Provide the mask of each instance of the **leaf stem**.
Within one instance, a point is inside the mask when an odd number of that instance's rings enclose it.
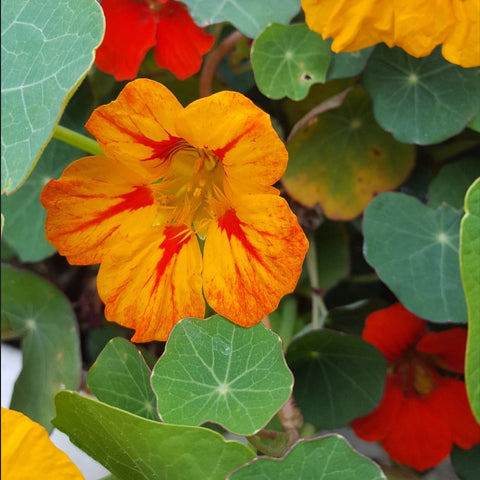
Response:
[[[95,140],[88,137],[63,126],[57,125],[52,136],[56,139],[73,146],[81,150],[93,155],[104,155],[98,144]]]
[[[322,328],[326,319],[328,311],[322,298],[319,286],[316,247],[314,235],[309,235],[309,247],[306,256],[306,264],[312,291],[312,326],[313,330]]]

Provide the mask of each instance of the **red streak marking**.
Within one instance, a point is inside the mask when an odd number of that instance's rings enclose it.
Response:
[[[137,141],[142,144],[153,149],[152,156],[141,160],[146,161],[159,158],[164,159],[174,150],[175,150],[180,142],[185,142],[182,138],[178,137],[174,137],[169,135],[169,139],[158,142],[152,141],[148,139],[144,138],[138,138]]]
[[[140,186],[135,186],[133,191],[129,192],[118,197],[116,197],[122,200],[117,204],[110,207],[106,210],[96,215],[93,219],[84,223],[67,233],[74,233],[85,229],[91,226],[99,224],[111,217],[112,217],[126,211],[131,211],[152,205],[154,202],[154,197],[148,186],[142,185]]]
[[[228,151],[235,147],[240,140],[254,129],[254,125],[252,125],[240,135],[229,142],[223,147],[215,150],[211,150],[219,159],[219,160],[223,162],[225,156]]]
[[[227,233],[229,239],[230,241],[232,236],[236,237],[241,243],[247,252],[249,252],[251,256],[261,263],[263,264],[262,259],[259,254],[257,250],[248,240],[242,227],[245,223],[241,222],[238,218],[234,209],[231,208],[225,212],[223,216],[218,219],[218,223],[219,227]]]

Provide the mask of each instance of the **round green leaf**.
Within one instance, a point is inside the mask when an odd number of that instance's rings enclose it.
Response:
[[[15,384],[10,407],[23,413],[49,430],[53,429],[50,422],[54,415],[54,395],[63,388],[77,389],[80,383],[81,363],[79,336],[74,313],[68,299],[50,283],[32,274],[20,271],[6,265],[1,267],[2,318],[15,333],[22,336],[23,368]]]
[[[273,99],[279,99],[286,96],[296,100],[300,100],[306,97],[310,87],[314,83],[325,82],[327,72],[330,62],[330,50],[327,42],[318,34],[309,30],[305,24],[301,24],[285,26],[271,23],[254,42],[251,52],[251,60],[256,82],[259,89],[266,96]]]
[[[478,480],[480,477],[480,444],[478,444],[469,450],[464,450],[456,446],[455,445],[450,456],[456,473],[460,480]]]
[[[264,480],[268,479],[285,480],[298,479],[307,480],[387,480],[377,465],[351,448],[344,438],[339,435],[329,435],[323,437],[307,440],[299,440],[283,458],[279,459],[264,457],[258,457],[246,465],[241,467],[228,476],[228,480]]]
[[[140,416],[153,420],[158,420],[158,415],[156,409],[156,398],[150,384],[150,371],[141,354],[134,345],[127,340],[119,337],[111,340],[105,347],[87,374],[87,384],[94,395],[101,401]]]
[[[365,88],[373,99],[375,118],[382,127],[393,134],[399,141],[408,143],[429,144],[439,142],[463,130],[469,121],[480,110],[480,68],[463,68],[446,61],[441,54],[440,48],[435,49],[428,57],[414,58],[400,48],[391,49],[383,44],[377,46],[368,63],[362,77]]]
[[[170,425],[146,419],[70,391],[61,391],[55,399],[57,417],[52,421],[54,426],[68,435],[73,443],[103,465],[120,480],[187,480],[198,479],[223,480],[229,472],[253,458],[254,452],[246,445],[233,441],[226,441],[220,434],[205,428]]]
[[[257,37],[268,24],[273,22],[283,24],[288,24],[293,17],[300,11],[300,0],[225,0],[221,2],[217,0],[182,0],[188,6],[190,13],[197,24],[203,26],[226,21],[230,22],[241,32],[248,37],[253,38]]]
[[[2,4],[2,77],[1,88],[2,110],[2,154],[1,158],[2,192],[10,193],[18,188],[29,174],[48,140],[69,98],[94,61],[94,50],[101,42],[104,30],[104,21],[101,8],[96,0],[78,0],[74,2],[67,0],[4,0]]]
[[[296,134],[288,145],[289,161],[287,169],[283,177],[283,182],[289,194],[297,201],[309,207],[319,204],[328,218],[338,220],[350,220],[359,215],[377,192],[393,189],[403,182],[413,166],[414,156],[413,146],[398,143],[391,135],[380,128],[374,120],[369,98],[361,88],[351,91],[340,108],[319,115],[315,122],[305,127]]]
[[[294,397],[303,414],[305,420],[320,429],[343,427],[355,418],[366,414],[373,410],[382,398],[386,373],[386,362],[382,354],[374,347],[360,338],[346,335],[327,330],[314,330],[294,339],[288,347],[286,358],[295,378]]]
[[[467,313],[460,275],[458,251],[459,245],[460,212],[447,205],[440,207],[435,210],[424,205],[412,197],[397,193],[385,193],[376,197],[365,210],[363,228],[365,240],[364,251],[366,259],[377,272],[381,279],[393,292],[406,308],[420,317],[435,322],[467,322]]]
[[[460,236],[460,257],[461,277],[468,308],[468,317],[469,325],[466,354],[465,377],[467,391],[472,409],[476,418],[480,423],[480,177],[470,186],[465,199],[465,215],[461,221]]]
[[[443,167],[429,185],[429,206],[434,208],[439,206],[444,202],[458,209],[463,209],[465,195],[468,188],[476,179],[480,177],[480,158],[466,158],[454,163],[449,164]]]
[[[359,74],[365,67],[369,58],[373,52],[374,48],[373,46],[358,51],[350,52],[344,52],[336,53],[332,51],[330,55],[331,60],[327,75],[327,80],[329,81],[334,79],[338,79],[352,77]],[[329,47],[332,43],[332,39],[327,39]]]
[[[480,112],[475,115],[475,117],[469,122],[468,127],[478,132],[480,132]]]
[[[209,421],[220,424],[232,432],[241,435],[251,435],[263,427],[289,398],[292,388],[293,380],[283,358],[281,340],[276,334],[259,325],[249,328],[240,327],[217,315],[207,320],[185,319],[179,322],[171,332],[165,351],[154,368],[151,381],[158,398],[158,410],[164,422],[187,425],[197,425]]]

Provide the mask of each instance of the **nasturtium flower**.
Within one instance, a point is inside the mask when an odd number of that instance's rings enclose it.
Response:
[[[65,453],[52,443],[45,428],[30,419],[22,413],[1,407],[1,478],[7,480],[46,479],[56,479],[85,480],[80,471]]]
[[[480,2],[476,0],[408,0],[400,2],[369,0],[302,0],[302,6],[305,13],[306,22],[310,29],[321,34],[325,38],[333,37],[332,50],[338,52],[359,50],[383,42],[390,47],[399,46],[409,54],[417,58],[429,55],[435,47],[442,44],[442,53],[445,59],[452,63],[467,67],[480,66]]]
[[[154,46],[154,58],[159,66],[172,72],[178,79],[183,80],[199,71],[202,61],[202,55],[209,51],[214,42],[214,36],[207,33],[195,24],[185,6],[175,0],[102,0],[101,4],[106,20],[106,29],[103,41],[96,53],[96,64],[101,70],[114,76],[116,80],[129,80],[136,77],[141,64],[147,52]]]
[[[389,365],[385,393],[379,405],[373,412],[352,422],[355,433],[364,440],[380,442],[392,459],[421,471],[437,465],[450,453],[453,444],[468,450],[480,441],[480,426],[473,416],[461,376],[464,372],[464,362],[467,331],[459,327],[437,332],[427,332],[427,321],[416,316],[397,303],[388,308],[372,313],[367,319],[362,338],[378,348],[384,355]]]
[[[69,165],[58,180],[51,180],[42,191],[41,200],[47,210],[46,237],[73,264],[101,264],[97,280],[99,294],[105,303],[105,318],[136,330],[132,341],[165,340],[176,322],[185,317],[202,317],[205,313],[204,295],[210,306],[218,313],[241,326],[252,326],[277,307],[281,297],[295,288],[308,244],[305,236],[289,206],[272,184],[279,180],[287,165],[287,151],[272,126],[268,115],[240,93],[225,91],[197,100],[184,108],[164,85],[147,79],[138,79],[126,85],[116,100],[95,110],[85,126],[96,137],[105,155],[82,158]]]

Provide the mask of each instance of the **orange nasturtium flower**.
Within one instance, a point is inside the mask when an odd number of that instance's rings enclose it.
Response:
[[[241,326],[252,326],[277,307],[281,297],[296,288],[308,242],[288,204],[271,185],[281,178],[287,163],[287,151],[271,125],[270,117],[240,93],[225,91],[198,100],[183,108],[172,93],[163,85],[148,79],[137,79],[126,86],[116,100],[95,110],[85,126],[98,140],[105,155],[82,158],[66,168],[59,180],[51,180],[43,189],[41,200],[47,210],[46,237],[73,264],[101,264],[97,280],[99,294],[106,304],[105,318],[136,330],[133,341],[165,340],[175,323],[186,316],[201,317],[205,314],[204,296],[215,311]]]
[[[390,47],[399,46],[409,54],[417,58],[429,55],[435,47],[442,44],[442,54],[446,60],[464,67],[480,66],[480,0],[407,0],[399,2],[372,0],[302,0],[302,5],[309,28],[327,38],[333,37],[332,51],[338,52],[359,50],[383,42]]]
[[[465,329],[457,327],[439,332],[427,332],[427,322],[416,316],[397,303],[388,308],[372,313],[367,319],[363,335],[364,339],[378,348],[385,356],[389,366],[384,396],[378,407],[371,413],[352,422],[355,433],[364,440],[380,442],[392,459],[421,471],[435,466],[450,454],[453,443],[466,450],[480,442],[480,425],[476,422],[470,407],[464,382],[459,378],[464,372],[464,362],[467,333]]]
[[[102,0],[101,4],[106,20],[106,28],[104,40],[96,52],[96,64],[102,70],[112,75],[118,80],[129,80],[136,77],[141,64],[147,52],[154,46],[154,58],[159,66],[172,72],[178,79],[183,80],[199,71],[202,61],[202,55],[209,51],[214,42],[214,36],[206,33],[195,24],[184,5],[174,0]]]
[[[30,419],[22,413],[1,407],[1,478],[7,480],[46,479],[56,479],[85,480],[80,471],[67,455],[52,443],[45,428]]]

